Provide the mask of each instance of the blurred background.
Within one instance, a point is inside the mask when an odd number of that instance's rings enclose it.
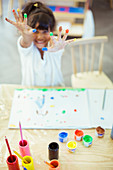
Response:
[[[61,21],[60,20],[59,16],[55,16],[59,19],[60,24],[62,23],[65,30],[65,27],[69,27],[70,31],[70,36],[68,37],[74,37],[78,38],[82,37],[99,36],[104,35],[108,36],[108,41],[105,45],[103,60],[103,70],[112,81],[113,81],[113,11],[112,0],[91,0],[88,7],[90,11],[91,12],[89,17],[90,19],[91,24],[87,24],[87,19],[89,18],[79,18],[71,22],[75,22],[76,21],[76,29],[74,26],[72,30],[71,29],[73,25],[74,24],[70,25],[70,22],[64,21],[65,20]],[[2,11],[0,14],[1,15],[0,20],[0,84],[21,84],[21,69],[20,60],[17,48],[17,40],[19,36],[19,35],[16,29],[11,25],[5,21],[5,17],[7,17],[10,19],[14,20],[14,18],[12,15],[10,7],[11,8],[12,7],[11,0],[0,0],[1,5],[0,8]],[[71,86],[72,62],[71,64],[71,61],[70,50],[69,46],[67,46],[64,53],[62,57],[62,70],[66,86]],[[17,9],[19,6],[18,0],[14,0],[13,3],[13,8]],[[48,5],[54,5],[55,0],[51,1],[53,0],[49,1]],[[86,25],[85,29],[85,33],[81,31],[83,31],[80,26],[81,25],[83,29],[83,24]],[[46,5],[48,0],[42,0],[46,3]],[[64,1],[61,0],[62,3],[65,4]],[[86,13],[85,16],[87,15]]]

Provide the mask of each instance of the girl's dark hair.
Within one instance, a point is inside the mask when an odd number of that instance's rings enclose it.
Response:
[[[42,3],[38,1],[36,2],[31,2],[26,4],[22,12],[23,17],[24,17],[24,13],[28,14],[27,15],[27,23],[30,27],[35,28],[37,23],[39,23],[39,26],[35,29],[48,30],[50,27],[50,31],[54,31],[56,23],[55,18],[52,11],[47,6]]]

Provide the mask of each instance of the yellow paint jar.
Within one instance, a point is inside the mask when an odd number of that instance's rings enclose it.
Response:
[[[68,151],[73,152],[75,152],[77,145],[78,144],[74,141],[69,141],[66,146],[67,146]]]
[[[26,168],[28,170],[34,170],[34,166],[33,159],[31,156],[24,156],[22,162],[22,166]],[[27,164],[23,161],[26,160],[28,163]]]

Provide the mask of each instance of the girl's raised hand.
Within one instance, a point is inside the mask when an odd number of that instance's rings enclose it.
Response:
[[[34,34],[32,33],[37,31],[36,30],[31,28],[31,27],[27,25],[27,14],[24,14],[24,20],[21,12],[18,8],[17,10],[17,14],[14,9],[12,11],[15,19],[16,21],[15,22],[7,18],[5,18],[5,20],[16,27],[20,32],[26,42],[28,41],[32,41],[33,40],[33,36],[32,35]]]
[[[62,39],[61,36],[62,28],[60,25],[57,39],[54,37],[52,31],[50,34],[51,40],[52,44],[51,42],[52,45],[51,46],[47,48],[48,47],[43,47],[42,50],[44,51],[55,52],[64,48],[67,44],[75,41],[77,39],[73,38],[75,39],[66,40],[66,39],[68,35],[69,30],[68,29],[66,30],[64,35]]]

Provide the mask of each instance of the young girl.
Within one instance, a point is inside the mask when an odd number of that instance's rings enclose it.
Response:
[[[19,38],[17,43],[21,61],[22,79],[22,85],[45,86],[62,86],[64,85],[63,80],[63,78],[61,70],[61,57],[64,50],[65,45],[70,42],[75,41],[73,40],[66,40],[68,33],[68,29],[62,39],[61,36],[62,27],[59,27],[59,31],[57,39],[54,37],[52,32],[55,30],[55,26],[56,22],[53,14],[51,10],[43,4],[40,2],[32,2],[26,4],[22,12],[21,13],[19,9],[17,9],[17,14],[14,9],[12,11],[15,18],[16,22],[10,20],[6,18],[6,22],[7,21],[13,25],[20,31],[21,35]]]

